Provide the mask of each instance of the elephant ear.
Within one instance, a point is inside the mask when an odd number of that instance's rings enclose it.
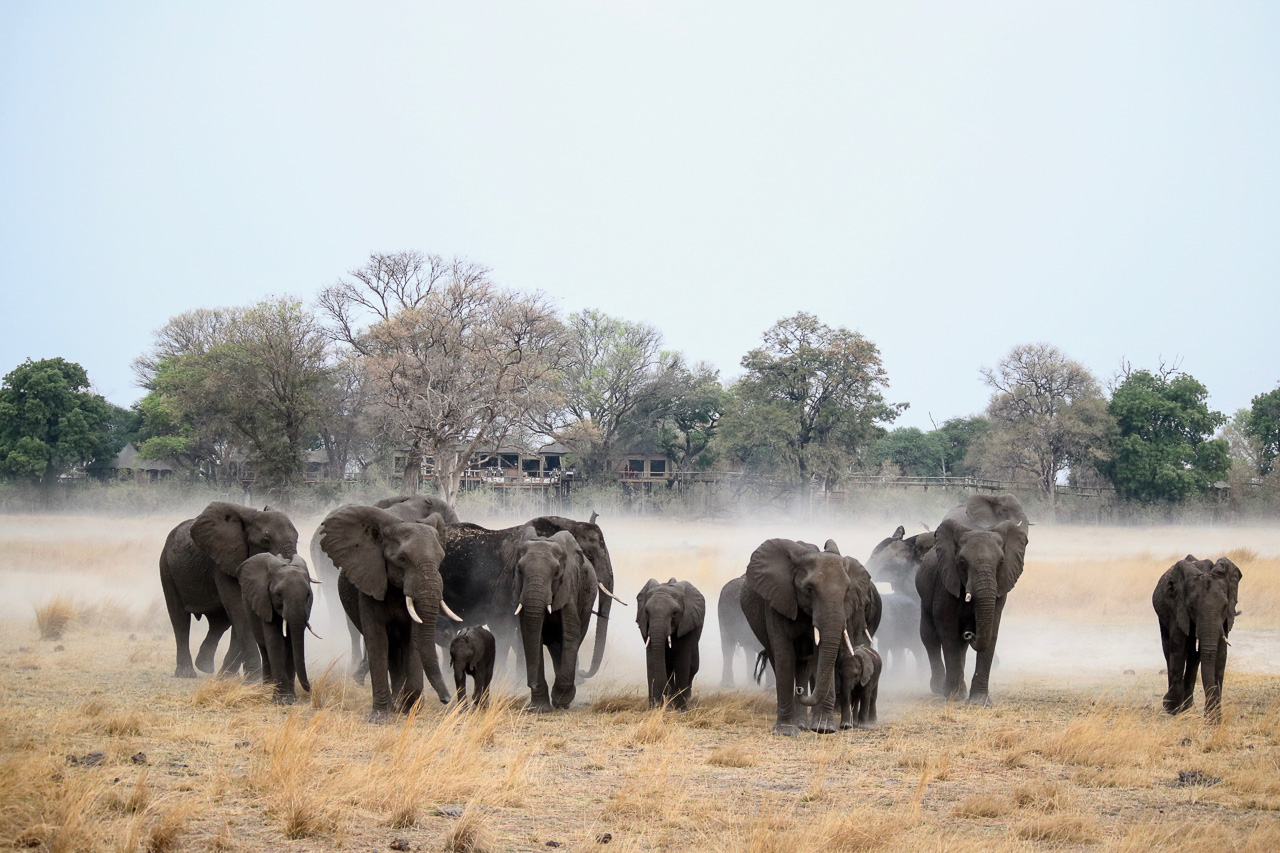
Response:
[[[854,650],[854,657],[860,662],[860,672],[858,680],[860,685],[864,687],[869,684],[874,673],[875,665],[874,652],[865,646],[858,645]]]
[[[269,584],[271,572],[288,563],[272,554],[259,554],[245,560],[238,568],[237,572],[243,600],[257,616],[265,622],[271,622],[275,611],[271,601]]]
[[[927,531],[904,540],[911,548],[912,558],[919,563],[932,549],[937,535],[934,531]]]
[[[384,529],[402,522],[394,515],[377,507],[352,505],[338,508],[322,522],[321,547],[341,573],[351,581],[359,591],[379,601],[384,600],[388,584],[388,570],[384,554]]]
[[[205,553],[228,575],[235,576],[238,568],[249,556],[244,525],[244,512],[255,512],[248,508],[227,502],[217,501],[209,504],[194,520],[190,529],[192,540]]]
[[[636,620],[643,638],[647,640],[649,635],[648,613],[645,604],[655,588],[660,585],[656,579],[650,578],[636,595],[637,613]]]
[[[564,553],[561,582],[556,590],[551,603],[554,611],[576,604],[582,575],[586,559],[574,536],[569,531],[561,531],[550,537],[550,541],[560,547]]]
[[[1176,625],[1183,634],[1191,634],[1191,624],[1192,600],[1195,594],[1195,586],[1204,574],[1194,557],[1188,555],[1188,559],[1181,560],[1171,568],[1176,601],[1174,603]]]
[[[1012,589],[1023,572],[1025,556],[1028,539],[1026,528],[1016,521],[1004,521],[993,529],[1002,537],[1004,558],[997,573],[997,595],[1005,595]]]
[[[447,519],[438,513],[432,513],[424,519],[418,522],[433,528],[436,532],[440,542],[444,544],[447,530]]]
[[[968,526],[954,519],[945,519],[935,531],[933,546],[926,558],[933,561],[948,593],[958,599],[964,595],[965,579],[958,564],[957,555],[961,536],[971,530]]]
[[[767,601],[773,609],[788,619],[796,619],[798,614],[798,602],[795,590],[794,576],[799,562],[818,552],[815,546],[786,539],[769,539],[756,549],[751,556],[746,570],[747,586]]]
[[[1234,621],[1238,604],[1238,586],[1242,576],[1241,570],[1230,560],[1224,557],[1219,559],[1214,565],[1212,572],[1215,577],[1220,578],[1226,583],[1228,606],[1224,633],[1229,634],[1234,625]]]
[[[684,636],[702,625],[705,618],[705,598],[699,590],[687,581],[680,581],[675,584],[683,593],[685,605],[680,621],[677,627],[677,636]]]
[[[836,542],[832,539],[828,539],[824,545],[823,550],[827,553],[831,553],[836,555],[840,555],[840,551]]]

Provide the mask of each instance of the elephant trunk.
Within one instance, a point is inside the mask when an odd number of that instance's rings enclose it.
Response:
[[[589,670],[579,673],[580,677],[589,678],[595,676],[601,665],[606,644],[609,621],[613,599],[602,593],[598,596],[597,607],[598,616],[594,637],[592,658]],[[614,576],[610,559],[606,553],[598,553],[593,563],[596,573],[597,581],[612,592],[614,588]]]
[[[424,582],[415,585],[412,591],[405,589],[414,604],[414,609],[423,622],[412,625],[412,638],[421,664],[430,684],[436,690],[440,703],[448,703],[452,697],[452,693],[446,685],[441,672],[435,641],[436,628],[442,598],[443,584],[437,572],[428,575]]]
[[[525,658],[527,685],[532,691],[540,685],[539,673],[543,662],[542,639],[544,623],[550,598],[549,591],[542,587],[536,587],[532,584],[526,584],[521,595],[521,633]]]
[[[651,633],[648,639],[646,654],[647,676],[649,687],[649,704],[650,708],[661,706],[669,674],[667,668],[666,655],[669,636],[665,634]]]
[[[811,695],[799,697],[801,704],[811,707],[821,704],[829,695],[833,695],[835,665],[840,645],[844,642],[843,635],[846,625],[841,607],[821,619],[815,618],[814,625],[820,630],[820,643],[818,649],[818,660],[815,689]]]
[[[309,615],[305,607],[298,605],[290,608],[285,616],[288,632],[293,664],[299,682],[304,690],[310,692],[311,688],[309,679],[307,674],[305,652],[305,636]]]
[[[1201,678],[1205,696],[1205,717],[1215,721],[1220,718],[1220,686],[1217,682],[1217,660],[1222,633],[1220,623],[1211,619],[1201,620],[1197,635],[1200,651]]]
[[[972,648],[979,653],[994,649],[996,640],[995,627],[996,596],[992,593],[975,593],[975,610],[976,634],[971,643]]]

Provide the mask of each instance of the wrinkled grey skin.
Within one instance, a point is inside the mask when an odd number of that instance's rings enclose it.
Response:
[[[1199,668],[1205,695],[1205,718],[1214,724],[1221,721],[1221,696],[1228,651],[1227,639],[1237,614],[1238,588],[1242,573],[1230,559],[1222,558],[1215,563],[1188,555],[1161,575],[1153,593],[1152,602],[1158,617],[1163,651],[1167,664],[1168,690],[1163,699],[1163,708],[1172,715],[1188,709],[1193,703],[1196,674]]]
[[[838,661],[836,686],[841,717],[840,726],[842,730],[857,727],[865,728],[877,722],[876,705],[879,681],[883,666],[881,657],[876,651],[866,646],[856,646],[852,654],[845,648],[841,649]]]
[[[911,595],[896,591],[882,595],[883,619],[879,630],[876,634],[877,644],[884,662],[885,669],[899,677],[911,667],[910,659],[914,659],[914,672],[923,675],[927,670],[927,658],[920,636],[920,620],[921,610],[913,580]]]
[[[160,577],[177,648],[176,677],[196,677],[189,650],[190,615],[205,615],[211,626],[196,659],[201,671],[212,672],[216,643],[229,624],[233,628],[231,645],[219,673],[232,674],[243,664],[247,676],[256,677],[262,665],[236,574],[240,565],[251,556],[270,552],[289,561],[297,552],[297,530],[284,513],[268,508],[260,510],[220,501],[209,504],[197,517],[180,523],[168,536],[159,561]]]
[[[637,595],[637,623],[646,647],[646,673],[650,708],[663,707],[665,703],[678,712],[687,710],[692,694],[692,682],[699,668],[699,643],[705,617],[705,598],[691,583],[672,578],[665,584],[651,578]]]
[[[338,570],[320,546],[321,530],[318,526],[310,541],[309,550],[312,566],[321,584],[321,597],[329,614],[331,625],[346,624],[351,644],[349,672],[362,686],[368,670],[368,661],[362,650],[360,632],[347,617],[338,593]],[[398,495],[376,501],[374,506],[383,509],[405,521],[420,522],[436,513],[447,523],[456,523],[459,518],[451,505],[438,497],[419,495]],[[443,625],[438,625],[437,640],[446,643],[453,635],[441,632]]]
[[[815,690],[799,697],[802,706],[818,708],[812,728],[822,734],[836,731],[834,716],[835,695],[834,684],[836,658],[851,616],[855,612],[846,560],[837,553],[822,551],[812,544],[783,539],[769,539],[756,549],[750,557],[740,602],[743,612],[763,649],[762,657],[773,665],[776,678],[777,716],[773,733],[790,737],[798,732],[796,717],[796,689],[806,686],[809,671],[814,672]],[[815,644],[814,627],[819,629],[819,641]]]
[[[957,521],[970,528],[989,530],[1006,521],[1012,521],[1025,527],[1028,522],[1022,506],[1016,496],[1007,493],[999,495],[974,495],[965,502],[948,512],[944,519]]]
[[[271,554],[258,554],[243,562],[237,571],[237,575],[257,646],[263,661],[263,681],[273,685],[273,701],[282,704],[292,704],[296,701],[295,678],[309,692],[310,684],[306,669],[305,638],[313,602],[312,581],[303,557],[295,554],[290,561]]]
[[[493,634],[480,625],[462,629],[449,643],[450,664],[454,674],[456,692],[455,701],[460,707],[467,704],[466,679],[468,675],[473,679],[473,706],[478,707],[487,707],[495,660],[495,640]]]
[[[721,640],[723,669],[721,687],[734,687],[733,665],[737,650],[740,646],[747,654],[748,674],[762,649],[743,613],[740,601],[746,579],[744,575],[729,581],[723,586],[718,599],[717,614]],[[771,672],[768,679],[772,682]]]
[[[596,522],[598,514],[593,511],[589,522],[582,522],[559,516],[543,516],[529,521],[540,537],[549,537],[560,531],[566,531],[572,534],[593,568],[597,581],[610,591],[614,591],[614,574],[610,554],[601,529]],[[588,670],[578,672],[578,679],[591,678],[597,673],[602,662],[613,601],[609,596],[601,594],[597,603],[596,612],[598,616],[594,633],[592,657]]]
[[[518,618],[530,697],[526,710],[536,713],[568,708],[575,696],[579,650],[589,624],[598,589],[598,581],[593,567],[572,533],[561,531],[548,538],[541,537],[530,524],[516,548],[515,595],[519,610]],[[555,678],[549,691],[545,674],[544,645],[551,654]]]
[[[1001,521],[990,529],[969,527],[954,510],[935,532],[933,545],[916,576],[916,587],[921,599],[920,637],[930,660],[932,692],[954,700],[965,699],[964,673],[967,650],[971,645],[978,657],[968,695],[969,703],[989,704],[989,676],[996,645],[1000,621],[1007,595],[1022,573],[1027,543],[1027,518]],[[974,498],[965,507],[984,505],[985,501]],[[964,515],[972,521],[972,512]]]
[[[421,697],[424,670],[441,703],[447,703],[452,695],[445,685],[435,647],[435,633],[443,595],[440,565],[445,553],[441,542],[446,524],[435,514],[422,522],[407,522],[384,509],[368,506],[343,506],[322,521],[320,545],[339,570],[339,594],[348,617],[360,629],[369,658],[373,704],[371,720],[386,720],[392,710],[407,711]],[[405,599],[410,598],[420,621],[413,619]]]

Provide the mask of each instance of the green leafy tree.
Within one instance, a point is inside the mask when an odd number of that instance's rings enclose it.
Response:
[[[885,403],[882,393],[888,383],[877,346],[860,334],[843,327],[830,327],[813,315],[802,312],[779,321],[764,334],[763,345],[747,353],[740,362],[747,372],[734,388],[738,404],[723,426],[733,455],[762,474],[784,478],[799,492],[802,507],[807,508],[811,483],[818,478],[833,486],[853,467],[905,406]]]
[[[1177,371],[1163,370],[1158,373],[1140,370],[1128,373],[1115,389],[1108,407],[1117,427],[1110,459],[1100,467],[1114,485],[1120,498],[1145,502],[1175,502],[1206,493],[1213,482],[1226,479],[1229,467],[1228,441],[1212,438],[1215,430],[1227,420],[1221,413],[1210,410],[1207,404],[1207,389],[1191,375]]]
[[[1275,468],[1275,459],[1280,453],[1280,387],[1270,392],[1254,397],[1244,429],[1247,434],[1256,440],[1258,447],[1258,473],[1263,476],[1270,474]]]
[[[706,362],[689,368],[677,354],[671,369],[658,381],[651,383],[639,404],[620,432],[617,442],[624,447],[653,445],[665,454],[677,473],[709,469],[720,458],[716,440],[723,416],[730,405],[730,395],[721,384],[718,371]]]
[[[891,463],[906,476],[925,477],[943,476],[944,449],[937,431],[925,432],[915,427],[902,427],[889,432],[872,446],[871,460],[878,463]]]
[[[74,468],[118,451],[112,429],[117,413],[101,396],[91,392],[87,374],[79,364],[58,358],[37,361],[27,360],[5,376],[0,387],[0,470],[12,478],[46,484],[54,483],[58,476]]]

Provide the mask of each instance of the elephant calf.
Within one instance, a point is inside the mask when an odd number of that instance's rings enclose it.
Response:
[[[876,703],[878,692],[878,684],[883,667],[882,659],[877,652],[866,646],[858,645],[851,654],[846,648],[841,648],[837,663],[836,687],[841,717],[840,728],[866,727],[877,722]]]
[[[288,560],[269,553],[253,555],[240,564],[236,572],[254,638],[264,665],[262,671],[263,681],[274,685],[273,700],[281,704],[293,704],[296,698],[295,677],[304,690],[311,691],[305,660],[305,630],[311,630],[309,619],[313,603],[312,579],[301,555],[295,554]]]
[[[699,642],[705,618],[705,598],[691,583],[673,578],[663,584],[651,578],[637,595],[637,622],[646,647],[649,708],[660,707],[667,702],[677,711],[686,711],[691,696],[692,682],[699,668]]]
[[[473,704],[477,707],[487,707],[490,687],[494,668],[496,643],[494,636],[486,627],[465,627],[450,641],[449,650],[451,664],[454,674],[456,690],[456,703],[464,706],[467,700],[466,689],[466,679],[469,674],[473,681]]]

